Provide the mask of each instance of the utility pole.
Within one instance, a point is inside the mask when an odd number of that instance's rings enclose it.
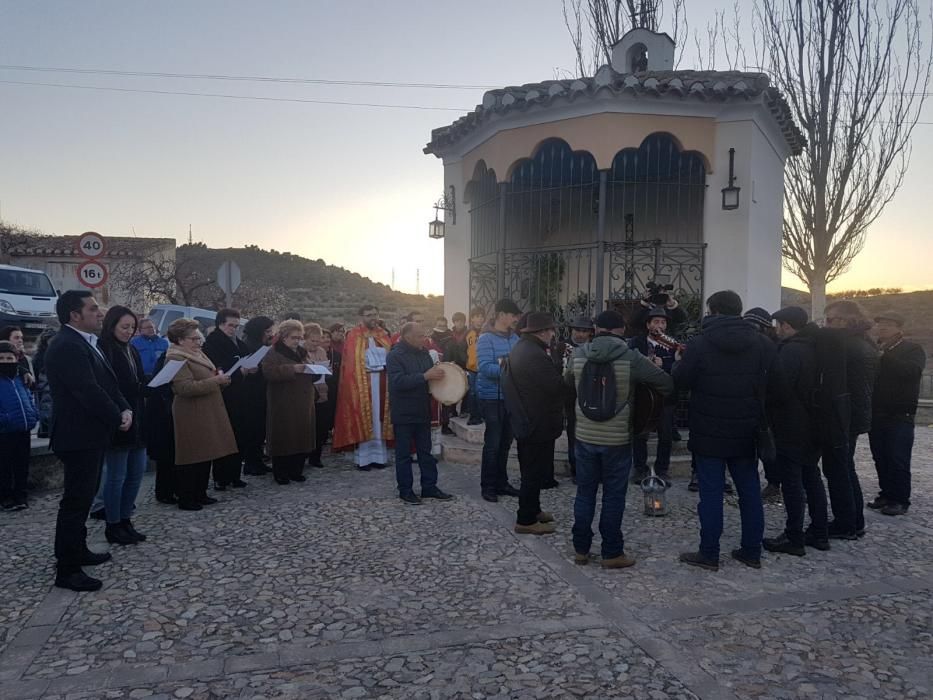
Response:
[[[416,268],[416,294],[420,294],[420,268]]]
[[[391,273],[391,284],[390,286],[393,290],[395,286],[395,270],[393,266]]]
[[[192,245],[193,244],[192,231],[192,227],[190,223],[189,226],[188,245]]]

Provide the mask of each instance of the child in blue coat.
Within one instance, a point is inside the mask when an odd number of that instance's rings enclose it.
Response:
[[[31,448],[31,432],[38,420],[38,412],[32,397],[18,374],[18,362],[16,349],[10,342],[2,341],[0,345],[0,502],[4,510],[21,510],[27,508],[26,489]]]

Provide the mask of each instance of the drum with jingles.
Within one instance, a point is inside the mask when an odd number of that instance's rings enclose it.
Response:
[[[442,362],[435,365],[436,368],[440,369],[445,373],[442,378],[428,381],[430,394],[438,402],[447,406],[456,404],[463,399],[468,390],[468,378],[464,369],[452,362]]]

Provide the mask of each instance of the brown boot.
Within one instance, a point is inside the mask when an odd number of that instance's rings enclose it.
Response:
[[[554,522],[554,518],[552,514],[542,511],[537,514],[537,522],[542,523],[547,523]]]
[[[625,568],[633,566],[636,562],[635,558],[629,557],[622,553],[616,557],[602,560],[601,565],[603,568],[614,569]]]
[[[574,554],[574,562],[576,565],[583,566],[587,565],[589,562],[589,553],[578,553],[578,552]]]
[[[552,523],[545,523],[537,522],[530,525],[525,525],[515,524],[514,529],[515,533],[520,534],[527,534],[542,535],[554,533],[556,528]]]

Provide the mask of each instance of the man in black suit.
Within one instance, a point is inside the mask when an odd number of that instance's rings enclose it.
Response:
[[[90,291],[72,291],[61,294],[55,306],[62,327],[50,343],[46,355],[46,371],[53,403],[50,446],[64,465],[64,490],[58,512],[55,540],[55,554],[57,561],[56,586],[77,591],[93,591],[101,588],[102,582],[85,574],[81,566],[99,564],[110,559],[110,553],[94,553],[87,548],[85,523],[97,488],[105,452],[117,430],[127,431],[132,424],[133,414],[128,403],[121,394],[113,371],[97,346],[97,334],[101,329],[104,314]]]

